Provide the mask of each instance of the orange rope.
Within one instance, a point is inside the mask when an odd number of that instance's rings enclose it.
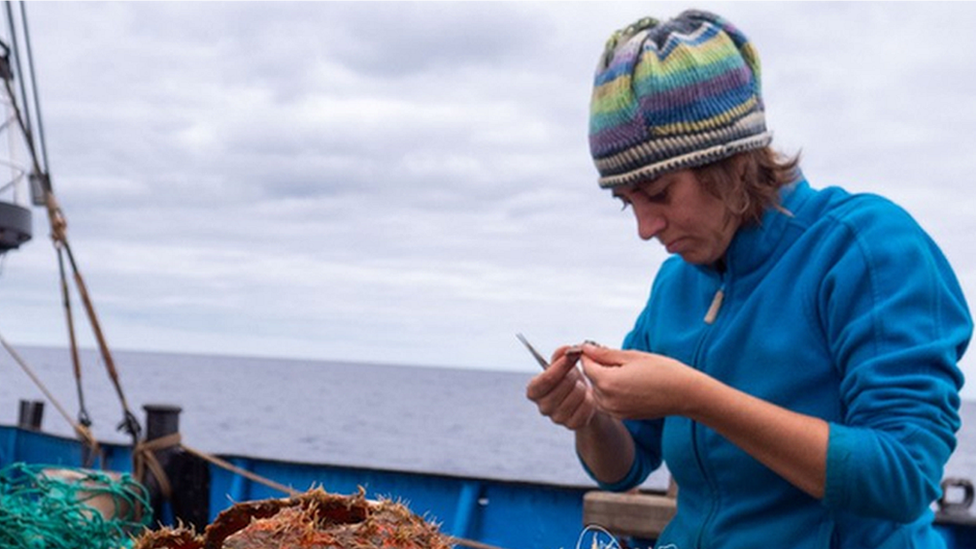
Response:
[[[220,458],[189,447],[185,445],[181,445],[184,450],[204,460],[249,479],[285,493],[291,496],[296,496],[301,493],[292,488],[263,477],[232,464]]]
[[[162,466],[156,457],[155,452],[171,447],[181,445],[181,436],[178,432],[148,441],[143,441],[138,443],[133,450],[133,476],[141,482],[145,483],[144,476],[147,468],[151,471],[159,486],[161,492],[165,499],[170,500],[173,492],[171,484]]]
[[[121,386],[119,375],[96,313],[86,285],[75,260],[72,250],[67,237],[67,222],[52,190],[48,188],[45,195],[48,214],[51,227],[51,237],[55,247],[59,253],[59,258],[62,250],[67,254],[78,293],[86,312],[101,355],[122,407],[124,418],[119,427],[126,429],[133,438],[133,446],[138,444],[140,432],[139,424],[130,409]],[[76,345],[73,332],[74,328],[69,309],[68,318],[72,347],[72,353],[76,353]],[[67,294],[65,290],[65,299],[67,304]],[[62,285],[66,284],[62,277]]]

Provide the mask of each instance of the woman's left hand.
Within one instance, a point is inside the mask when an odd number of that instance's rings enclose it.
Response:
[[[671,415],[690,415],[696,395],[695,385],[704,374],[678,361],[662,355],[630,350],[626,351],[612,349],[584,343],[581,361],[585,374],[592,384],[595,399],[599,408],[619,419],[653,419]]]
[[[591,383],[595,402],[604,412],[621,419],[651,419],[676,415],[684,416],[711,428],[798,487],[815,498],[823,497],[826,478],[826,458],[830,425],[823,419],[794,412],[742,392],[680,362],[661,355],[636,351],[622,351],[584,344],[581,362]]]

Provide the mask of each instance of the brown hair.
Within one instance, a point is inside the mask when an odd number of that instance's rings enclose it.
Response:
[[[724,201],[730,214],[742,219],[743,224],[759,224],[766,209],[773,208],[784,211],[779,203],[779,189],[797,180],[800,175],[799,166],[800,154],[787,158],[767,146],[762,148],[739,153],[730,157],[695,169],[695,173],[706,191]]]

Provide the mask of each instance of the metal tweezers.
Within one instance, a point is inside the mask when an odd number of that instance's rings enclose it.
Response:
[[[519,340],[528,350],[533,356],[542,368],[544,370],[548,368],[549,364],[547,360],[535,349],[521,333],[517,333],[516,336]]]

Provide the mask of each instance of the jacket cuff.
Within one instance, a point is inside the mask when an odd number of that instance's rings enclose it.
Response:
[[[826,507],[834,509],[842,509],[848,506],[850,497],[847,489],[851,484],[846,481],[851,476],[852,460],[854,449],[858,442],[858,438],[851,428],[835,423],[830,423],[827,454],[826,473],[823,502]]]
[[[642,468],[640,467],[639,460],[635,457],[627,474],[619,481],[612,483],[607,483],[602,481],[595,476],[581,456],[577,452],[577,457],[586,474],[597,483],[598,487],[603,490],[615,492],[621,492],[626,491],[638,485],[643,480],[642,475]]]

